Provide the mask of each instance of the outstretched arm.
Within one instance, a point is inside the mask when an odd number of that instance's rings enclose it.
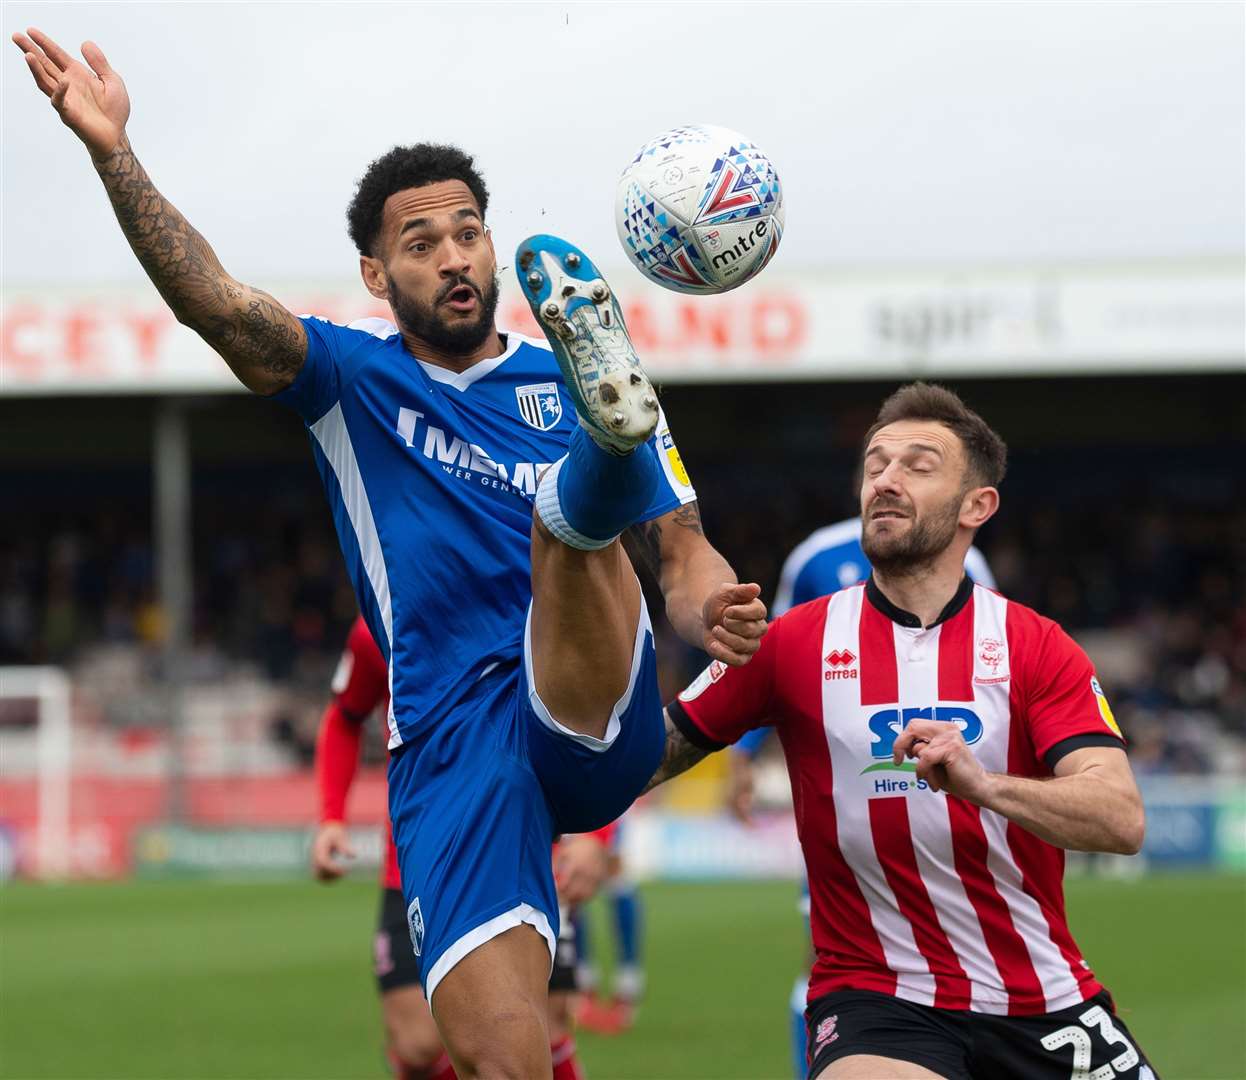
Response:
[[[736,666],[746,663],[759,647],[766,628],[766,608],[760,600],[760,587],[755,584],[737,584],[736,574],[727,561],[706,541],[697,504],[694,500],[659,518],[638,525],[630,532],[641,558],[657,577],[663,592],[668,619],[683,640],[706,651],[711,657]]]
[[[256,393],[271,394],[291,384],[306,358],[307,335],[299,320],[265,292],[238,283],[223,268],[208,243],[157,190],[133,152],[124,129],[131,108],[124,84],[98,47],[88,41],[81,49],[89,69],[37,29],[13,35],[40,90],[48,97],[60,118],[86,145],[132,251],[179,321],[193,329],[224,358],[241,382]]]
[[[695,745],[682,733],[672,720],[668,710],[663,710],[666,738],[662,761],[642,793],[647,792],[664,782],[686,771],[708,755],[710,751]]]

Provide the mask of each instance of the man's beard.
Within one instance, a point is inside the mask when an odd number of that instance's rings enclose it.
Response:
[[[893,500],[879,497],[868,508],[867,515],[885,509],[894,509],[910,514],[910,528],[902,534],[881,536],[870,531],[868,515],[863,525],[862,536],[862,550],[873,567],[886,575],[903,576],[932,563],[953,541],[958,530],[959,511],[963,495],[958,495],[923,518],[912,517],[912,507],[906,507]]]
[[[391,277],[389,282],[388,299],[399,326],[437,351],[456,356],[465,356],[479,348],[494,330],[494,318],[499,298],[499,286],[495,273],[483,290],[465,275],[444,283],[431,304],[425,304],[400,291]],[[450,293],[464,285],[473,291],[479,303],[476,319],[449,323],[441,315],[440,305]]]

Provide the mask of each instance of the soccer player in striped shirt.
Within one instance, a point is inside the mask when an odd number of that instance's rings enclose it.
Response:
[[[871,570],[862,547],[862,518],[854,517],[818,529],[794,548],[784,563],[771,612],[775,618],[798,605],[865,581]],[[761,727],[749,731],[736,742],[728,758],[728,806],[736,817],[747,824],[751,816],[754,787],[753,763],[770,740],[771,727]],[[804,1077],[807,1042],[805,1017],[808,970],[797,976],[789,999],[791,1044],[796,1077]],[[995,582],[985,557],[975,545],[966,552],[965,572],[975,583],[994,589]],[[807,924],[810,908],[807,882],[802,881],[799,909]]]
[[[918,383],[904,387],[885,402],[865,441],[861,501],[864,551],[874,571],[866,583],[799,605],[774,621],[748,668],[712,664],[667,708],[667,753],[651,787],[772,720],[784,747],[810,885],[815,958],[806,1007],[810,1078],[982,1078],[1153,1077],[1153,1073],[1068,931],[1062,889],[1063,849],[1135,853],[1142,843],[1145,816],[1120,734],[1088,658],[1057,624],[969,580],[963,568],[975,531],[997,511],[1006,446],[984,421],[945,388]]]

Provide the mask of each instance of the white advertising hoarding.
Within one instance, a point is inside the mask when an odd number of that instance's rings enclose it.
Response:
[[[1174,371],[1246,370],[1246,280],[1241,259],[980,269],[792,273],[773,268],[740,290],[714,297],[687,297],[651,286],[624,268],[612,273],[636,348],[657,381],[803,380],[1049,374],[1119,374]],[[178,325],[153,289],[141,283],[115,288],[75,289],[5,286],[0,327],[0,393],[11,395],[220,392],[242,389],[220,359],[188,329]],[[324,284],[294,284],[269,290],[292,310],[315,313],[340,322],[389,312],[349,280]],[[526,305],[504,271],[499,325],[532,335],[537,332]]]

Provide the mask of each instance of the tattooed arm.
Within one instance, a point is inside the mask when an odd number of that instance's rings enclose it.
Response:
[[[642,793],[646,792],[687,770],[709,755],[710,751],[694,745],[679,729],[673,722],[668,711],[664,710],[664,718],[666,738],[662,761]]]
[[[179,321],[192,329],[224,359],[241,382],[251,390],[263,394],[275,393],[292,383],[306,358],[307,340],[303,324],[267,293],[239,283],[224,270],[209,244],[155,188],[124,136],[107,157],[95,164],[128,242],[151,280]]]
[[[758,647],[765,628],[766,609],[759,599],[760,587],[754,584],[739,584],[731,566],[706,540],[696,502],[689,503],[657,519],[637,525],[630,533],[632,547],[657,578],[663,593],[667,616],[683,640],[706,651],[711,657],[733,665],[745,664]]]
[[[134,154],[124,131],[131,105],[123,82],[94,43],[83,44],[86,67],[40,31],[31,29],[30,36],[13,34],[39,89],[48,96],[61,119],[86,145],[109,197],[125,237],[149,277],[179,321],[193,329],[223,357],[243,384],[257,393],[271,394],[291,384],[306,358],[307,334],[298,319],[267,294],[239,283],[224,270],[208,243],[155,187]]]

